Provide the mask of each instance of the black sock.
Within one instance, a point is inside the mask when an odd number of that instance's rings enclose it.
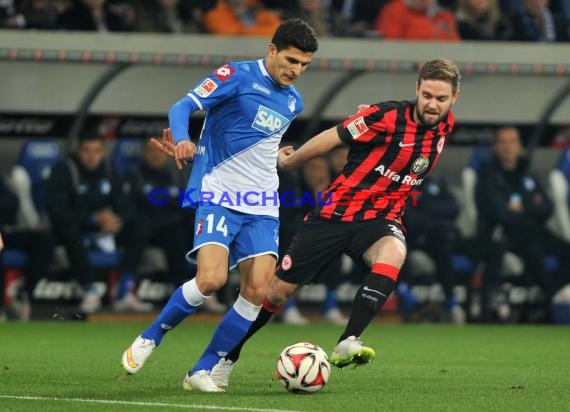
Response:
[[[362,285],[357,292],[353,302],[353,307],[351,315],[345,331],[339,338],[339,342],[350,336],[354,336],[359,337],[375,316],[383,306],[394,287],[395,281],[390,277],[372,272],[368,274],[363,280]]]
[[[282,306],[275,306],[270,303],[266,297],[261,309],[257,317],[250,327],[247,333],[242,339],[225,357],[227,360],[231,360],[232,362],[236,362],[239,358],[243,345],[260,329],[267,324],[273,314],[279,310]]]

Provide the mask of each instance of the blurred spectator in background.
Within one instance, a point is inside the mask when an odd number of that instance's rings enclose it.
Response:
[[[134,214],[141,227],[144,246],[152,245],[164,251],[167,259],[169,280],[177,287],[187,280],[189,270],[185,257],[190,245],[189,236],[182,208],[178,205],[179,189],[183,184],[178,175],[174,173],[168,165],[168,157],[147,140],[144,147],[142,163],[130,171],[126,177],[127,189],[131,199],[134,203]]]
[[[153,246],[162,250],[166,257],[168,277],[160,280],[171,282],[176,288],[196,275],[185,259],[186,252],[192,249],[192,243],[195,215],[179,205],[179,189],[185,186],[181,176],[169,167],[168,156],[153,145],[150,140],[145,141],[142,163],[130,171],[126,176],[127,188],[130,198],[134,203],[134,213],[137,221],[141,225],[144,247]],[[227,306],[221,303],[215,295],[203,305],[203,310],[210,313],[225,313]]]
[[[288,12],[287,17],[298,17],[306,21],[312,26],[319,37],[343,36],[347,34],[347,25],[341,14],[337,12],[334,8],[322,0],[295,0],[293,6]]]
[[[508,40],[511,35],[511,29],[508,20],[504,19],[499,8],[498,0],[459,0],[459,6],[457,14],[457,21],[459,34],[462,40]]]
[[[63,13],[70,4],[70,0],[24,0],[17,2],[10,0],[0,0],[0,28],[37,29],[58,29],[58,16]]]
[[[85,313],[94,312],[101,307],[100,297],[94,286],[94,270],[88,254],[90,249],[97,249],[107,252],[116,252],[115,240],[125,247],[122,257],[122,269],[113,309],[117,311],[131,311],[146,312],[152,310],[152,305],[140,301],[134,296],[135,276],[135,269],[141,258],[145,239],[142,233],[143,227],[133,215],[123,188],[112,175],[105,161],[104,146],[103,140],[95,133],[87,133],[81,137],[76,152],[54,166],[47,185],[47,206],[54,234],[59,242],[64,246],[71,264],[72,271],[84,288],[85,293],[79,309]]]
[[[550,11],[549,6],[549,0],[522,0],[522,8],[516,11],[512,17],[511,23],[513,28],[512,40],[517,41],[550,42],[564,42],[570,40],[569,27],[568,21],[561,15]]]
[[[74,0],[72,6],[59,16],[58,23],[61,28],[68,30],[93,31],[103,32],[114,31],[129,31],[133,29],[137,18],[135,8],[129,1],[113,0]]]
[[[206,32],[219,35],[269,36],[273,34],[281,22],[279,15],[273,11],[265,10],[262,4],[254,0],[218,0],[216,6],[204,14],[204,24]]]
[[[54,242],[48,230],[44,229],[23,229],[18,227],[17,217],[20,205],[18,196],[13,192],[4,179],[0,179],[0,230],[9,249],[19,249],[27,254],[27,265],[24,271],[24,277],[17,279],[5,279],[4,272],[0,278],[2,289],[6,288],[0,296],[0,307],[3,299],[7,307],[21,320],[28,320],[31,313],[30,299],[37,281],[48,274],[53,256]],[[0,270],[6,269],[0,266]]]
[[[478,211],[478,236],[485,254],[486,268],[484,272],[483,287],[483,311],[496,311],[500,320],[509,320],[510,310],[504,297],[499,290],[502,260],[505,251],[510,250],[521,258],[525,265],[525,278],[527,285],[533,281],[540,287],[545,297],[544,304],[545,313],[548,313],[550,300],[557,290],[567,279],[570,269],[569,258],[570,245],[555,236],[546,229],[545,223],[553,211],[552,203],[534,175],[530,172],[528,160],[524,155],[519,131],[513,127],[502,127],[496,131],[490,161],[483,166],[479,174],[476,190],[476,200]],[[547,253],[555,254],[561,262],[560,276],[554,277],[549,273],[545,264],[545,257]],[[488,318],[492,315],[488,313],[484,316]]]
[[[197,33],[204,32],[203,17],[204,13],[215,5],[215,0],[202,1],[198,3],[178,0],[146,0],[138,3],[136,30],[148,32],[185,33]]]
[[[453,41],[459,40],[456,20],[454,14],[450,11],[440,7],[436,0],[393,0],[383,7],[377,19],[375,28],[384,39],[403,40],[430,40]]]
[[[436,174],[424,179],[421,190],[415,197],[408,200],[408,205],[403,220],[404,225],[407,230],[406,239],[410,250],[418,249],[425,251],[435,264],[436,272],[436,279],[442,287],[446,301],[446,308],[453,323],[461,324],[465,323],[466,317],[465,312],[452,291],[457,283],[453,268],[453,255],[457,246],[460,242],[460,235],[455,225],[455,220],[459,213],[459,204],[451,192],[443,175]],[[397,288],[401,289],[405,285],[401,282]],[[405,263],[403,273],[407,272]]]
[[[281,228],[287,227],[286,231],[280,231],[280,257],[288,247],[293,235],[306,214],[312,210],[318,201],[325,203],[322,192],[328,187],[331,181],[331,170],[329,161],[326,157],[322,156],[307,161],[302,168],[298,183],[298,190],[293,187],[287,188],[280,186],[280,190],[283,200],[280,210]],[[346,325],[348,320],[340,310],[338,305],[337,288],[343,280],[342,265],[342,256],[338,256],[327,265],[315,278],[315,283],[323,283],[326,287],[326,294],[322,306],[322,319],[327,322],[339,325]],[[284,323],[304,325],[310,322],[304,317],[298,309],[296,300],[292,299],[284,306],[282,315]],[[292,197],[296,197],[296,207],[291,207],[291,201]],[[283,182],[288,181],[284,178]]]
[[[14,0],[0,0],[0,28],[7,28],[11,29],[24,28],[26,27],[25,19],[22,13],[17,10]]]
[[[346,31],[348,36],[365,37],[375,37],[379,35],[374,29],[376,19],[382,7],[389,0],[332,0],[333,5],[347,23]]]

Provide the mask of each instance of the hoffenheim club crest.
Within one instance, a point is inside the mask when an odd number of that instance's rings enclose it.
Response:
[[[294,112],[295,110],[296,102],[296,98],[290,95],[288,101],[288,106],[291,112]]]

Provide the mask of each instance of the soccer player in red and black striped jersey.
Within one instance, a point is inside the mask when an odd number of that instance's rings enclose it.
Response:
[[[406,204],[406,198],[417,190],[425,176],[433,169],[454,126],[454,118],[451,109],[459,95],[460,73],[454,62],[444,59],[436,59],[425,64],[420,71],[416,86],[416,100],[385,102],[368,106],[344,122],[315,136],[297,150],[289,146],[280,149],[278,165],[285,170],[294,169],[310,158],[329,152],[338,145],[345,144],[350,146],[347,162],[338,176],[324,194],[323,204],[311,212],[299,228],[272,282],[270,291],[261,311],[244,340],[214,367],[211,374],[215,382],[226,384],[231,368],[238,357],[242,346],[300,286],[309,282],[332,259],[342,253],[347,253],[353,260],[368,267],[369,271],[355,297],[349,322],[330,358],[332,364],[339,367],[370,362],[376,356],[373,349],[362,345],[359,338],[368,325],[381,308],[392,291],[406,256],[406,244],[401,220]]]

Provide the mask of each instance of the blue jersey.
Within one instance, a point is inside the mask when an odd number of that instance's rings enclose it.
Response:
[[[207,111],[183,206],[209,199],[215,204],[248,214],[278,216],[278,180],[276,168],[276,159],[281,138],[293,119],[304,109],[301,94],[292,86],[282,86],[275,82],[268,72],[264,59],[254,61],[231,62],[219,68],[196,85],[187,95],[202,110]]]

